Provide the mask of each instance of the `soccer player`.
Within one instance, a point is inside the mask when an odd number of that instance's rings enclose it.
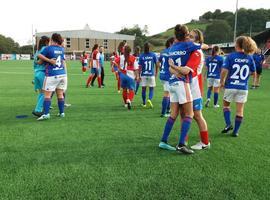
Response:
[[[88,63],[88,56],[85,51],[84,51],[81,57],[82,68],[82,72],[85,73],[87,69]]]
[[[220,49],[218,46],[214,46],[212,50],[212,55],[210,56],[206,59],[207,75],[208,86],[207,99],[205,106],[205,107],[209,107],[209,102],[210,104],[212,90],[214,89],[214,108],[218,108],[219,107],[218,102],[219,93],[220,81],[220,76],[221,70],[224,60],[219,54],[220,53]]]
[[[120,88],[121,88],[120,85],[120,78],[118,73],[118,69],[116,65],[114,64],[115,60],[119,57],[116,52],[113,52],[112,56],[110,58],[111,66],[111,70],[115,75],[115,76],[117,83],[117,90],[119,94],[121,93]]]
[[[141,50],[139,46],[138,45],[135,49],[135,51],[133,55],[134,56],[136,57],[138,63],[139,61],[139,59]],[[136,79],[136,84],[135,95],[137,95],[138,89],[139,91],[140,83],[140,79],[138,79],[137,81]],[[141,71],[141,69],[138,70]],[[140,66],[139,67],[140,69]]]
[[[200,142],[190,147],[193,148],[191,149],[198,150],[206,149],[210,148],[209,136],[208,131],[208,127],[205,119],[204,118],[202,111],[203,107],[202,100],[202,91],[203,85],[201,76],[204,63],[204,55],[201,49],[198,50],[191,54],[189,61],[187,65],[188,66],[193,70],[192,75],[192,80],[190,84],[191,92],[193,100],[193,106],[194,118],[199,128]],[[199,30],[195,29],[190,32],[189,36],[190,38],[194,43],[202,45],[204,42],[204,38],[202,32]],[[187,142],[187,137],[186,140]]]
[[[262,53],[261,49],[257,49],[256,53],[253,54],[253,58],[256,66],[256,76],[253,77],[253,82],[252,89],[256,89],[260,87],[261,76],[262,72],[262,67],[264,60],[265,59],[263,54]]]
[[[187,26],[183,25],[176,25],[175,30],[175,35],[176,41],[171,47],[169,51],[169,57],[170,73],[172,74],[169,81],[170,87],[171,114],[166,123],[161,141],[159,145],[160,148],[170,150],[175,150],[175,148],[171,146],[167,143],[168,138],[177,117],[180,113],[180,107],[184,110],[183,115],[179,140],[176,150],[177,152],[181,152],[185,154],[191,154],[195,153],[185,145],[185,141],[192,122],[193,116],[193,101],[190,88],[191,72],[193,71],[187,64],[189,60],[191,53],[196,50],[202,47],[191,42],[185,41],[188,39],[189,33]]]
[[[98,79],[98,87],[101,88],[101,73],[100,60],[99,45],[97,44],[96,43],[92,49],[92,51],[90,63],[91,73],[88,78],[87,81],[86,85],[87,89],[89,87],[92,80],[95,75],[97,75]]]
[[[42,89],[44,80],[45,78],[45,66],[42,62],[39,61],[38,56],[49,44],[50,40],[47,36],[42,36],[40,40],[39,39],[38,49],[34,56],[34,85],[35,91],[37,91],[39,92],[37,100],[36,106],[32,114],[38,117],[41,117],[43,113],[43,107],[44,97],[44,93]]]
[[[154,92],[154,88],[156,85],[155,76],[156,78],[158,68],[157,65],[157,59],[156,55],[152,52],[150,52],[150,46],[148,42],[144,44],[144,53],[141,54],[139,58],[139,65],[141,69],[141,78],[142,94],[142,98],[143,104],[142,105],[145,109],[146,105],[146,90],[148,86],[149,88],[149,94],[147,102],[148,107],[153,108],[152,100],[153,98]]]
[[[101,46],[99,48],[99,60],[100,66],[101,82],[101,87],[105,88],[103,87],[105,87],[104,80],[105,75],[104,70],[104,64],[105,60],[104,53],[104,48],[105,47]],[[97,74],[95,74],[91,82],[91,86],[94,86],[94,82],[97,76]]]
[[[139,79],[138,70],[138,64],[135,56],[131,55],[131,49],[127,44],[125,47],[124,45],[124,50],[123,55],[122,55],[116,59],[114,63],[118,68],[120,78],[121,82],[121,86],[123,90],[123,95],[122,93],[123,99],[125,104],[130,111],[131,107],[131,104],[133,100],[134,96],[135,84],[135,80]]]
[[[64,49],[62,46],[63,40],[60,34],[54,33],[51,38],[51,45],[45,48],[38,56],[39,59],[43,60],[46,67],[46,74],[43,86],[43,90],[45,91],[45,98],[43,108],[44,106],[44,113],[41,117],[37,119],[38,121],[45,120],[50,118],[49,110],[50,110],[52,92],[56,91],[57,96],[58,100],[59,114],[60,117],[65,117],[64,110],[64,98],[63,94],[67,87],[67,80],[66,69]]]
[[[163,87],[163,92],[164,90],[162,104],[161,117],[169,117],[170,115],[169,111],[170,109],[170,104],[169,85],[169,81],[171,74],[170,76],[169,67],[169,49],[172,45],[174,42],[174,38],[172,37],[167,40],[165,45],[166,47],[160,54],[159,60],[160,64],[160,77],[159,77],[162,83]]]
[[[221,87],[225,87],[223,106],[224,118],[226,126],[222,131],[222,133],[227,133],[233,129],[232,137],[237,137],[239,133],[239,129],[243,119],[244,113],[244,104],[246,103],[248,94],[248,81],[250,74],[256,73],[256,67],[253,59],[251,55],[248,55],[255,52],[257,48],[256,43],[249,37],[241,36],[236,39],[235,46],[235,50],[237,51],[228,55],[222,68],[221,75]],[[236,113],[234,129],[231,122],[230,114],[231,115],[230,105],[233,101],[236,103]]]

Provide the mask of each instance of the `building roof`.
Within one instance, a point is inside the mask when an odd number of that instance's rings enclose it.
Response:
[[[81,38],[98,39],[102,39],[123,40],[135,40],[135,36],[129,35],[119,34],[106,32],[91,30],[87,24],[84,29],[80,30],[74,30],[58,31],[46,32],[42,32],[36,33],[36,36],[39,37],[44,36],[44,35],[49,37],[54,33],[58,33],[62,35],[62,37],[67,38]]]
[[[253,39],[257,42],[255,43],[261,44],[266,42],[266,40],[270,38],[270,29],[267,30],[262,32],[254,36]]]

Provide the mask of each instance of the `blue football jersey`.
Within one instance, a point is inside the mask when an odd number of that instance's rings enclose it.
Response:
[[[155,54],[155,53],[150,52],[146,54],[145,53],[141,54],[139,58],[139,64],[141,67],[141,76],[154,76],[155,74],[155,73],[154,69],[157,62],[157,58]]]
[[[262,64],[264,60],[264,55],[255,53],[254,55],[253,53],[253,57],[256,67],[257,68],[262,68]]]
[[[160,80],[167,81],[169,81],[171,74],[170,76],[169,67],[169,48],[164,50],[160,53],[159,62],[161,63],[160,70]]]
[[[186,66],[187,63],[189,59],[190,55],[193,51],[201,49],[201,45],[200,44],[196,44],[192,42],[179,42],[174,44],[173,44],[169,50],[169,59],[171,59],[173,60],[175,65],[180,67],[182,66]],[[176,75],[171,75],[169,82],[171,84],[178,81],[190,82],[192,78],[192,74],[190,73],[189,75],[181,77],[181,78],[174,76]]]
[[[59,46],[49,46],[47,47],[40,53],[49,59],[55,59],[57,64],[53,65],[49,63],[45,63],[46,67],[46,76],[53,76],[66,74],[65,68],[63,62],[65,59],[64,52],[64,48]]]
[[[224,68],[228,70],[228,75],[225,84],[225,88],[230,89],[248,90],[248,81],[250,73],[256,71],[256,67],[253,59],[252,56],[239,52],[236,52],[232,53],[228,56],[227,57],[224,63],[222,68]]]
[[[215,56],[211,56],[206,59],[207,73],[207,78],[209,78],[220,79],[220,75],[221,69],[223,65],[223,61],[224,61],[223,57],[217,55]]]

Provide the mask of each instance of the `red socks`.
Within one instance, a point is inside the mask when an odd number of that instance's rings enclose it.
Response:
[[[88,77],[87,84],[85,85],[89,86],[92,80],[93,76],[91,75]]]
[[[208,131],[202,131],[200,132],[201,142],[202,142],[207,145],[209,142]]]
[[[129,90],[128,97],[128,98],[132,103],[134,96],[135,95],[133,90]]]
[[[98,85],[100,89],[101,86],[101,77],[96,78],[98,79]]]

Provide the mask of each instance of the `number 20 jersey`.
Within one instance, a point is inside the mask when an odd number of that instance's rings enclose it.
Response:
[[[62,75],[66,74],[65,67],[63,63],[63,62],[65,59],[64,52],[64,48],[60,46],[56,46],[52,45],[53,46],[49,46],[44,49],[41,54],[49,59],[53,59],[56,60],[56,64],[54,65],[53,65],[49,63],[45,63],[46,69],[46,76],[53,76]]]
[[[241,52],[234,52],[227,56],[222,68],[228,69],[228,73],[227,78],[225,84],[225,88],[227,89],[231,89],[248,90],[248,81],[250,73],[256,71],[256,67],[253,58],[249,55],[247,55]]]

